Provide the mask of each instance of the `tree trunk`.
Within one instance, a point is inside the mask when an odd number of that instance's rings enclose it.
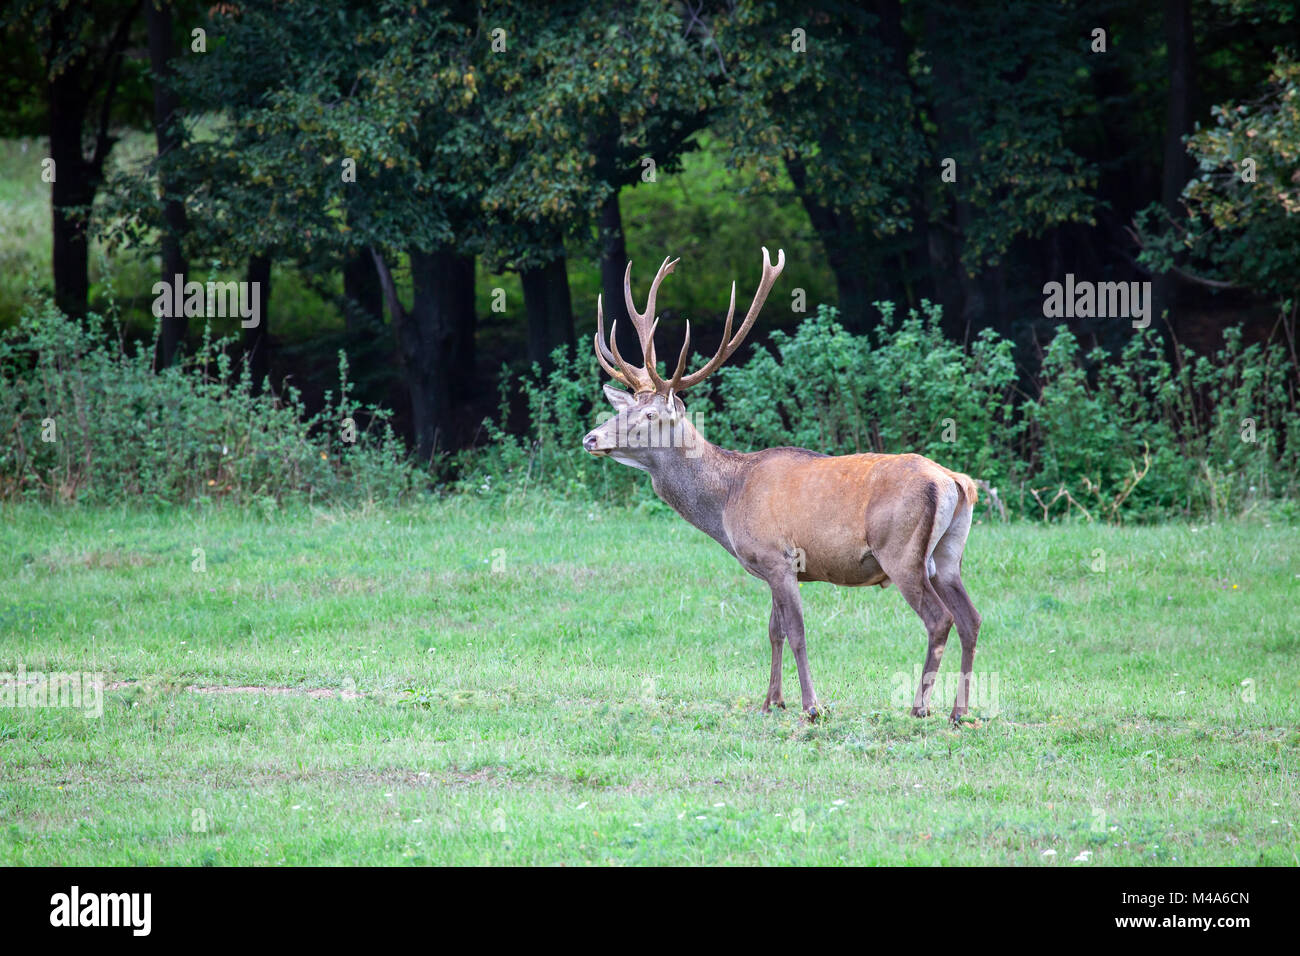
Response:
[[[563,254],[542,266],[520,271],[523,288],[528,329],[528,358],[546,370],[551,368],[551,352],[560,345],[573,347],[575,339],[571,300],[567,276],[567,261]]]
[[[962,260],[965,240],[977,215],[972,206],[963,196],[966,192],[962,177],[968,174],[958,164],[958,183],[945,185],[940,197],[951,195],[950,204],[941,197],[937,227],[931,227],[937,239],[929,244],[931,251],[942,247],[945,276],[943,284],[952,298],[943,301],[945,333],[960,341],[971,338],[990,323],[982,276],[971,276]],[[952,62],[940,57],[934,64],[935,85],[949,94],[937,98],[934,104],[934,117],[940,141],[948,143],[953,155],[975,155],[968,118],[960,114],[954,104],[962,88],[960,73]],[[939,7],[930,7],[926,15],[927,35],[937,35],[940,31],[939,18],[949,15]]]
[[[49,84],[50,156],[54,163],[54,179],[51,190],[52,203],[53,277],[56,304],[69,316],[82,317],[88,310],[88,251],[85,220],[75,207],[88,207],[93,201],[98,184],[81,151],[83,117],[80,92],[73,84],[74,77],[62,73]]]
[[[1171,220],[1183,219],[1181,193],[1193,172],[1193,163],[1183,142],[1183,137],[1192,132],[1192,109],[1194,93],[1194,33],[1190,0],[1165,0],[1164,25],[1168,53],[1169,93],[1167,104],[1161,195],[1162,202]],[[1170,310],[1169,322],[1178,334],[1174,311],[1178,280],[1171,274],[1157,276],[1153,284],[1153,318],[1158,319],[1166,308]]]
[[[624,282],[628,260],[617,191],[611,193],[602,206],[599,219],[599,229],[602,302],[605,330],[608,336],[614,323],[618,325],[618,343],[620,354],[634,364],[640,364],[641,354],[639,339],[629,319],[625,303]]]
[[[863,333],[875,324],[871,317],[872,284],[869,279],[866,257],[856,224],[851,215],[834,211],[809,192],[807,171],[802,159],[797,156],[786,160],[786,166],[796,190],[825,251],[827,262],[835,277],[840,321],[850,332]]]
[[[180,130],[177,125],[179,100],[170,86],[173,74],[172,61],[176,55],[171,4],[150,2],[145,5],[148,24],[150,65],[153,76],[153,120],[159,159],[181,146]],[[182,240],[186,227],[186,214],[183,202],[177,198],[165,198],[163,211],[164,225],[161,236],[162,281],[170,283],[187,272],[187,263],[182,252]],[[181,314],[162,317],[155,361],[157,369],[171,365],[187,333],[188,321],[182,310]],[[169,183],[160,163],[159,180],[165,197],[169,195]]]
[[[358,333],[381,326],[383,322],[383,296],[381,286],[374,266],[367,252],[358,252],[348,256],[343,265],[343,286],[345,301],[345,328],[352,333]]]
[[[454,365],[474,348],[463,341],[467,331],[472,341],[473,319],[473,258],[447,250],[424,252],[414,248],[409,250],[413,289],[412,308],[406,309],[399,300],[387,263],[377,250],[370,251],[392,321],[396,344],[411,402],[411,417],[416,459],[423,464],[430,464],[436,451],[454,446],[450,432],[450,415],[459,375],[465,374]]]
[[[548,298],[548,318],[550,325],[550,336],[553,347],[566,345],[573,349],[576,345],[574,317],[570,288],[567,275],[567,257],[562,253],[548,264],[547,294]]]
[[[449,274],[452,336],[451,345],[451,388],[453,400],[460,403],[477,392],[477,373],[475,290],[475,256],[447,252],[442,254],[445,258]]]
[[[56,304],[69,315],[82,317],[88,309],[88,246],[85,217],[101,182],[103,165],[114,142],[108,130],[123,54],[139,5],[134,5],[123,14],[105,47],[102,60],[95,64],[83,49],[56,65],[51,60],[64,57],[69,43],[76,50],[84,38],[71,36],[67,11],[58,5],[51,9],[46,67],[50,76],[46,86],[50,140],[50,157],[54,162],[54,178],[51,191],[52,223],[52,263]],[[89,96],[103,89],[92,157],[87,160],[81,148]],[[84,89],[88,75],[93,86],[89,93]]]
[[[243,329],[243,346],[251,374],[254,394],[260,393],[270,372],[268,328],[269,324],[268,305],[271,293],[271,259],[265,255],[254,255],[248,261],[247,280],[250,284],[250,298],[257,298],[257,325]]]
[[[451,403],[450,384],[452,325],[446,256],[412,249],[409,253],[413,287],[412,308],[397,328],[398,344],[410,389],[417,458],[423,464],[429,464],[440,445],[446,445],[443,436]]]
[[[1180,195],[1192,172],[1193,162],[1182,140],[1192,131],[1192,118],[1194,46],[1191,0],[1166,0],[1164,20],[1169,59],[1169,97],[1167,103],[1162,188],[1162,201],[1171,216],[1179,214],[1181,210]]]

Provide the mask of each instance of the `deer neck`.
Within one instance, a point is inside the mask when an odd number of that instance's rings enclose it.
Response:
[[[666,456],[649,469],[656,494],[688,522],[708,534],[731,551],[723,520],[725,506],[743,468],[743,456],[711,444],[697,435],[697,444],[690,455]]]

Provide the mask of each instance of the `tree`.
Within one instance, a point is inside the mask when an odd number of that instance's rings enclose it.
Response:
[[[954,13],[949,5],[928,1],[904,7],[896,0],[864,4],[835,3],[780,7],[741,2],[732,14],[718,16],[718,34],[733,82],[728,128],[737,162],[755,165],[760,182],[773,182],[772,164],[783,162],[821,239],[836,279],[841,314],[849,327],[860,331],[872,324],[872,298],[910,297],[912,277],[928,277],[950,311],[980,325],[996,310],[985,305],[980,277],[995,274],[1013,241],[1088,214],[1087,168],[1064,143],[1064,127],[1080,100],[1070,9],[1023,2],[977,4]]]
[[[835,278],[841,316],[850,329],[866,328],[870,302],[880,289],[870,277],[879,270],[885,241],[912,226],[911,187],[925,158],[925,144],[918,131],[915,96],[900,59],[904,52],[897,4],[806,4],[788,7],[742,2],[732,14],[717,17],[717,39],[726,57],[730,85],[725,135],[733,141],[735,162],[753,166],[759,187],[776,182],[776,164],[783,164],[821,241]]]
[[[43,118],[49,135],[52,184],[52,259],[55,300],[69,315],[82,316],[88,308],[89,286],[87,220],[103,179],[106,162],[116,140],[109,128],[118,114],[133,115],[140,105],[136,96],[120,103],[118,93],[124,84],[130,85],[139,73],[125,55],[140,9],[140,0],[108,0],[92,3],[45,0],[13,0],[0,18],[8,47],[16,34],[31,38],[37,55],[16,62],[29,68],[38,64],[44,100]],[[93,142],[89,156],[83,144]]]
[[[565,246],[596,232],[606,318],[617,323],[623,348],[638,347],[624,308],[623,283],[627,257],[618,197],[621,188],[656,182],[659,176],[677,171],[694,135],[711,121],[723,70],[706,23],[691,14],[690,6],[641,1],[608,8],[567,1],[537,9],[506,3],[491,4],[484,21],[498,41],[484,59],[486,120],[499,147],[484,204],[493,221],[489,236],[492,257],[519,270],[523,282],[530,325],[530,357],[543,360],[554,345],[573,342],[571,311],[565,275]]]
[[[175,25],[173,4],[165,0],[145,0],[150,67],[153,84],[153,122],[159,157],[182,147],[183,135],[179,122],[180,99],[173,87],[173,62],[177,55],[174,33]],[[186,225],[185,206],[182,198],[169,192],[170,178],[159,174],[159,187],[163,195],[162,228],[159,238],[163,281],[169,283],[189,270],[182,246]],[[171,365],[187,332],[188,323],[185,314],[163,316],[156,354],[156,367]]]
[[[1211,109],[1215,124],[1198,130],[1187,142],[1200,173],[1186,184],[1181,197],[1187,208],[1186,224],[1165,220],[1152,208],[1141,217],[1143,252],[1140,259],[1156,272],[1170,272],[1195,284],[1221,288],[1247,287],[1290,310],[1292,324],[1300,294],[1300,272],[1296,267],[1295,249],[1300,248],[1300,185],[1296,171],[1300,148],[1300,63],[1282,50],[1271,67],[1262,92],[1250,102],[1220,104]]]
[[[416,455],[422,462],[458,441],[449,431],[451,407],[474,384],[473,258],[482,244],[481,194],[488,149],[483,137],[477,64],[485,43],[472,3],[420,10],[401,3],[348,6],[335,18],[322,18],[304,10],[299,21],[280,9],[258,9],[257,35],[284,34],[281,43],[304,52],[302,68],[284,71],[240,122],[259,131],[254,160],[280,192],[302,197],[303,206],[281,212],[302,236],[305,251],[317,246],[345,256],[358,247],[367,250],[392,320],[395,345],[410,395]],[[412,283],[411,306],[402,304],[395,275],[399,253],[405,252]]]

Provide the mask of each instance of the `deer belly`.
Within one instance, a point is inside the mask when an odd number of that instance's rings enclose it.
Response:
[[[807,554],[805,561],[805,569],[797,574],[798,580],[811,581],[822,581],[841,586],[858,586],[887,585],[890,580],[868,549],[838,560],[823,555]]]

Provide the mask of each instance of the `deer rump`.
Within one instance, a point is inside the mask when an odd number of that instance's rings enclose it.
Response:
[[[799,581],[821,581],[842,586],[888,586],[892,577],[924,565],[925,577],[933,578],[942,571],[958,574],[977,496],[974,480],[918,455],[859,454],[835,457],[797,448],[774,448],[753,454],[745,480],[730,503],[724,522],[731,550],[749,572],[764,578],[775,556],[752,544],[760,541],[777,543]]]

